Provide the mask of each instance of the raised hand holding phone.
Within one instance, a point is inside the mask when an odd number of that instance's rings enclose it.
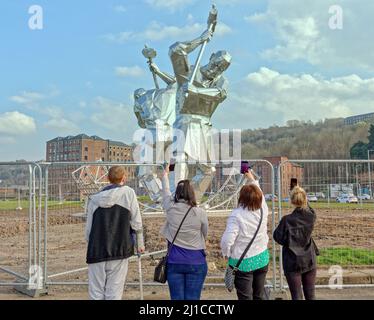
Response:
[[[251,169],[249,169],[245,174],[246,177],[250,180],[256,180],[253,174]]]

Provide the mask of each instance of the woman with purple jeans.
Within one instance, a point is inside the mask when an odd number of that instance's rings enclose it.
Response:
[[[166,221],[162,229],[161,233],[168,242],[169,250],[167,269],[167,279],[172,300],[200,300],[202,288],[207,274],[207,266],[205,250],[206,246],[205,242],[207,237],[208,229],[208,221],[206,212],[197,206],[196,201],[195,194],[189,180],[183,180],[178,183],[174,197],[170,191],[168,175],[170,170],[166,169],[164,173],[162,181],[163,189],[163,207],[166,214]],[[171,246],[172,241],[185,215],[190,208],[191,208],[179,232],[173,245]]]

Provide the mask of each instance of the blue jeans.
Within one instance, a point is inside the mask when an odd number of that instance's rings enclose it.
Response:
[[[180,264],[168,264],[167,271],[167,277],[171,299],[172,300],[200,300],[202,288],[208,271],[207,264],[198,265]]]

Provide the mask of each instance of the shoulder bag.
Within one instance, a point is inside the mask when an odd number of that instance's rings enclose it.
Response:
[[[248,251],[252,245],[257,235],[262,224],[263,216],[263,210],[261,207],[261,216],[259,224],[255,233],[252,239],[246,248],[235,266],[235,267],[228,265],[225,272],[224,279],[225,285],[228,291],[230,292],[234,289],[235,275],[235,274],[238,270],[241,263]]]
[[[155,269],[154,276],[154,281],[157,282],[165,284],[167,280],[167,262],[170,251],[183,224],[188,214],[193,207],[191,206],[188,210],[183,219],[175,235],[171,244],[168,249],[166,256],[162,258],[158,264]]]

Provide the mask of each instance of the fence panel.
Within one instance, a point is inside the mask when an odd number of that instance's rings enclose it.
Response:
[[[46,285],[87,285],[87,276],[85,258],[87,244],[84,239],[85,220],[84,211],[84,205],[87,195],[98,191],[108,183],[106,176],[109,168],[113,163],[51,163],[45,165],[44,169],[47,183],[48,204],[45,218],[48,223],[48,229],[44,229],[47,246],[44,269],[47,276]],[[223,285],[222,281],[225,262],[221,257],[219,243],[226,225],[227,216],[237,204],[238,191],[245,181],[240,173],[240,166],[234,171],[229,171],[231,164],[227,163],[218,165],[210,188],[203,197],[201,205],[208,210],[210,226],[210,232],[208,240],[208,252],[209,274],[207,280],[211,285]],[[128,178],[126,184],[135,189],[141,207],[145,232],[146,249],[150,253],[141,259],[137,259],[138,265],[130,264],[128,284],[147,285],[153,285],[153,270],[166,245],[159,232],[165,221],[165,217],[159,204],[155,203],[148,195],[146,189],[139,179],[139,171],[144,170],[144,166],[126,163],[115,164],[124,166],[128,174]],[[274,188],[274,171],[272,165],[266,161],[260,160],[249,161],[257,173],[262,177],[261,185],[265,193],[273,194]],[[269,275],[269,281],[273,287],[276,280],[275,268],[276,256],[276,247],[271,245],[273,259],[271,265]],[[272,240],[272,231],[275,225],[274,217],[274,204],[273,197],[269,196],[269,210],[272,214],[269,218],[269,235]],[[160,165],[150,165],[151,170],[160,172],[162,168]],[[193,164],[189,174],[194,175]]]
[[[42,285],[42,273],[40,268],[41,262],[41,255],[43,243],[40,236],[43,225],[42,214],[43,183],[41,168],[36,163],[18,162],[12,163],[0,163],[0,233],[0,286],[16,286],[19,288],[24,287],[30,289],[41,289]]]
[[[337,270],[341,270],[343,275],[342,281],[345,286],[361,284],[366,285],[371,283],[362,283],[362,277],[356,276],[374,270],[374,204],[372,191],[371,170],[374,161],[336,160],[290,160],[280,164],[277,177],[279,204],[279,219],[285,214],[292,212],[292,208],[289,200],[290,178],[296,178],[301,186],[306,190],[310,205],[316,210],[317,218],[314,233],[314,237],[321,252],[318,261],[319,285],[324,286],[329,285],[329,279]],[[284,286],[283,276],[280,284]],[[279,267],[282,269],[282,262]]]
[[[135,190],[141,203],[143,209],[153,210],[138,177],[137,173],[140,169],[155,171],[160,170],[160,166],[137,165],[128,163],[64,163],[47,163],[43,165],[46,178],[48,209],[45,213],[45,219],[48,223],[48,228],[45,229],[44,236],[47,244],[45,252],[44,270],[46,275],[46,285],[76,285],[87,284],[86,250],[85,231],[85,205],[88,196],[99,191],[108,184],[107,174],[110,167],[114,165],[122,165],[126,172],[127,184]],[[129,274],[134,274],[130,268]]]

